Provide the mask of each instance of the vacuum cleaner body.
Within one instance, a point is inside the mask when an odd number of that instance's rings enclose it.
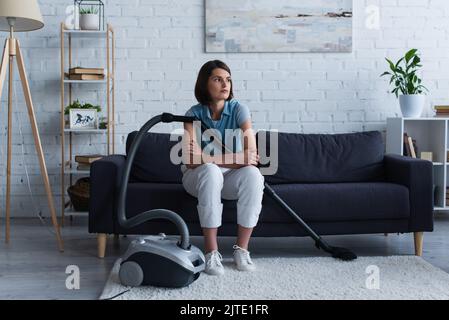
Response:
[[[169,239],[164,235],[143,237],[132,242],[122,259],[119,272],[119,277],[122,284],[128,286],[150,285],[155,286],[177,288],[187,286],[198,278],[205,267],[205,257],[199,249],[190,244],[189,231],[185,222],[177,213],[164,209],[154,209],[143,212],[131,218],[127,218],[125,206],[128,185],[132,164],[143,137],[153,126],[160,122],[168,123],[173,121],[186,122],[192,122],[195,118],[180,116],[174,116],[170,114],[164,114],[151,118],[139,131],[128,152],[117,201],[117,216],[119,224],[122,228],[130,229],[151,220],[161,219],[170,221],[175,225],[180,234],[180,241]]]
[[[198,278],[204,269],[205,263],[205,258],[202,252],[197,248],[190,245],[189,250],[185,250],[179,246],[179,242],[174,239],[170,239],[161,233],[159,236],[148,236],[132,241],[122,260],[119,273],[120,280],[123,285],[131,286],[150,285],[160,287],[170,287],[177,288],[187,286]]]

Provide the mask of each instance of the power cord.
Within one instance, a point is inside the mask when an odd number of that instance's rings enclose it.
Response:
[[[130,289],[129,289],[127,290],[126,290],[114,296],[108,298],[102,299],[99,300],[112,300],[130,291]]]
[[[25,170],[26,177],[28,190],[30,195],[32,205],[35,211],[37,216],[41,223],[41,224],[45,226],[47,231],[54,235],[55,233],[53,229],[46,223],[45,219],[42,214],[42,210],[36,205],[36,201],[33,193],[31,187],[30,179],[27,165],[25,159],[25,141],[22,129],[22,125],[18,111],[16,86],[17,85],[13,84],[14,98],[15,110],[16,110],[15,114],[18,125],[19,131],[21,138],[21,152],[22,164]]]

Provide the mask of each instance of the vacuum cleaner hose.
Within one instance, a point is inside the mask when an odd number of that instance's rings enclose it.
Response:
[[[136,226],[150,220],[159,219],[163,219],[168,220],[175,224],[181,236],[180,247],[188,251],[190,247],[189,238],[189,232],[187,226],[181,217],[172,211],[164,209],[155,209],[144,212],[132,218],[127,219],[125,209],[128,183],[132,165],[134,158],[144,136],[152,127],[160,122],[168,123],[171,122],[192,122],[195,118],[183,116],[173,116],[172,114],[164,113],[161,115],[155,116],[143,125],[134,139],[127,155],[127,159],[121,181],[120,190],[118,197],[117,210],[119,225],[128,229]]]

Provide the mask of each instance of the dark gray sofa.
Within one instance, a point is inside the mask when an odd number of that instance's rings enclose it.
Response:
[[[279,165],[276,175],[264,177],[279,195],[320,235],[392,233],[415,233],[415,254],[422,255],[422,232],[433,231],[433,171],[431,162],[394,155],[385,155],[381,133],[374,131],[349,134],[338,134],[332,135],[279,133]],[[181,183],[182,174],[179,165],[174,165],[169,161],[170,148],[178,142],[170,141],[168,134],[156,133],[147,133],[135,159],[130,179],[126,207],[128,217],[156,208],[166,208],[180,214],[188,225],[191,235],[202,235],[196,210],[197,200],[185,192]],[[104,257],[107,234],[176,234],[174,226],[167,222],[155,220],[129,230],[121,228],[118,224],[115,211],[116,197],[126,159],[126,155],[111,155],[92,163],[89,214],[89,232],[98,234],[99,257]],[[265,194],[259,222],[253,233],[255,237],[303,236],[307,235],[299,225],[269,197]],[[218,230],[220,236],[236,236],[236,201],[223,200],[224,207],[222,227]],[[127,138],[127,151],[136,133],[132,132]]]

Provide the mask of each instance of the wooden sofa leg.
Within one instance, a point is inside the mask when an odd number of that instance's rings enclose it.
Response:
[[[423,242],[423,232],[415,232],[414,235],[415,254],[417,256],[422,256]]]
[[[105,253],[107,240],[107,235],[105,234],[97,234],[98,255],[99,258],[103,258],[105,257]]]

